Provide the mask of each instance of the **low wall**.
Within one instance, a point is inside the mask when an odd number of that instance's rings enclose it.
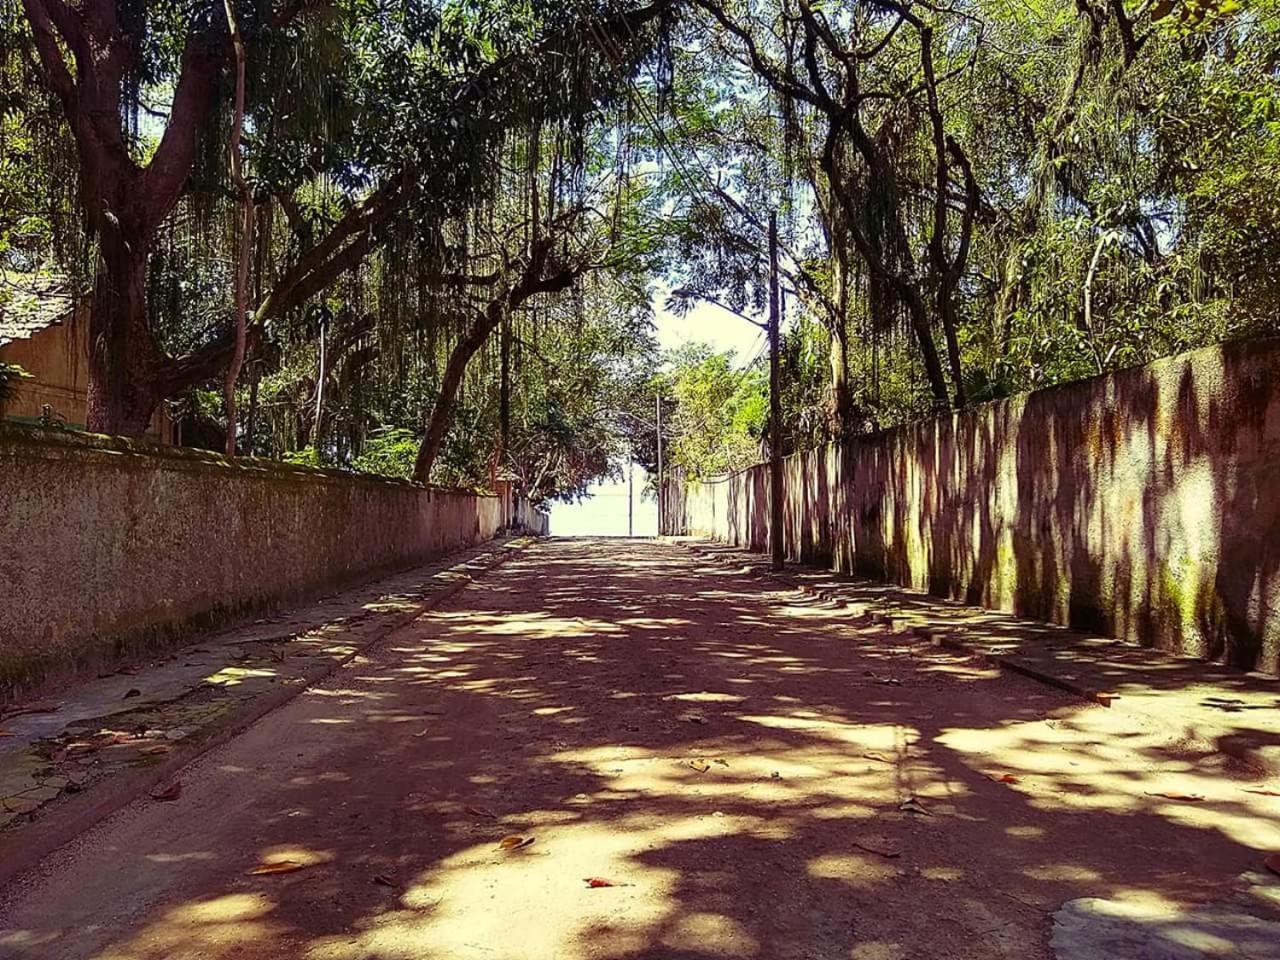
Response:
[[[412,565],[488,539],[522,518],[537,529],[546,519],[510,497],[485,497],[249,459],[232,461],[199,451],[150,446],[118,439],[0,426],[0,702],[79,671],[86,671],[250,612]]]
[[[1280,343],[1275,339],[1225,344],[1079,383],[1013,398],[789,458],[785,471],[787,556],[930,591],[935,594],[1248,669],[1280,673]],[[768,539],[768,470],[760,465],[719,483],[672,484],[665,493],[669,532],[703,535],[763,551]]]

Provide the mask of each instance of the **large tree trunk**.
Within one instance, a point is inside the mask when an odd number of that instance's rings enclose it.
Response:
[[[457,393],[470,360],[502,321],[505,312],[502,300],[495,300],[488,305],[485,312],[468,333],[454,346],[445,370],[424,438],[415,462],[414,479],[421,483],[428,484],[432,468],[441,450]]]
[[[87,400],[87,426],[89,431],[137,437],[145,432],[163,395],[162,377],[164,360],[147,325],[145,291],[147,253],[126,242],[116,230],[109,230],[100,238],[101,261],[95,280],[89,324],[89,370]]]
[[[955,405],[958,408],[965,406],[967,401],[963,381],[963,370],[957,332],[957,322],[954,285],[945,278],[940,284],[940,290],[938,300],[938,310],[943,327],[948,359],[953,385]]]
[[[494,331],[524,302],[537,294],[556,292],[566,289],[586,269],[584,265],[560,266],[548,272],[547,268],[553,261],[552,251],[555,239],[554,235],[540,237],[532,243],[517,282],[508,290],[499,293],[491,299],[465,336],[457,343],[451,353],[415,464],[414,479],[422,484],[428,484],[432,468],[441,450],[456,397],[468,364]]]
[[[950,406],[950,398],[943,369],[934,339],[924,301],[914,288],[904,288],[899,291],[905,300],[912,328],[915,335],[935,403],[940,407]]]

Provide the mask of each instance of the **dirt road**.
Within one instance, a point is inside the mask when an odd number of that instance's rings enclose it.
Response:
[[[703,565],[676,545],[554,540],[535,546],[184,772],[177,800],[139,802],[58,853],[0,898],[0,957],[54,959],[292,958],[308,960],[613,960],[999,958],[1087,957],[1090,922],[1055,932],[1054,913],[1079,900],[1059,918],[1142,915],[1154,935],[1206,910],[1254,918],[1265,942],[1273,931],[1262,857],[1280,848],[1279,800],[1227,761],[1169,741],[1164,730],[867,624],[732,569]],[[1186,956],[1269,956],[1240,935],[1222,952]],[[532,841],[505,851],[507,836]],[[252,874],[271,863],[287,872]]]

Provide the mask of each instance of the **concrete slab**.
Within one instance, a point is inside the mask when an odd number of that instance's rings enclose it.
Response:
[[[1054,915],[1051,946],[1058,960],[1248,960],[1280,960],[1280,921],[1263,918],[1230,904],[1214,904],[1184,908],[1157,901],[1127,901],[1087,898],[1070,901]]]

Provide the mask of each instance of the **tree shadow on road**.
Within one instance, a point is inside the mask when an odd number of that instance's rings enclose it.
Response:
[[[530,958],[637,960],[964,957],[1046,958],[1051,911],[1078,897],[1136,898],[1188,906],[1220,896],[1279,843],[1277,804],[1243,774],[1145,724],[869,624],[851,622],[845,612],[663,546],[553,542],[539,547],[386,642],[375,652],[207,761],[202,779],[182,800],[141,816],[188,818],[181,840],[159,832],[141,848],[104,850],[135,906],[122,940],[103,916],[96,940],[65,914],[0,931],[0,943],[23,956],[162,958],[300,957],[315,960]],[[304,865],[292,874],[247,876],[256,863],[284,860]],[[535,839],[510,853],[498,846],[507,834]],[[592,876],[619,884],[592,890]]]

